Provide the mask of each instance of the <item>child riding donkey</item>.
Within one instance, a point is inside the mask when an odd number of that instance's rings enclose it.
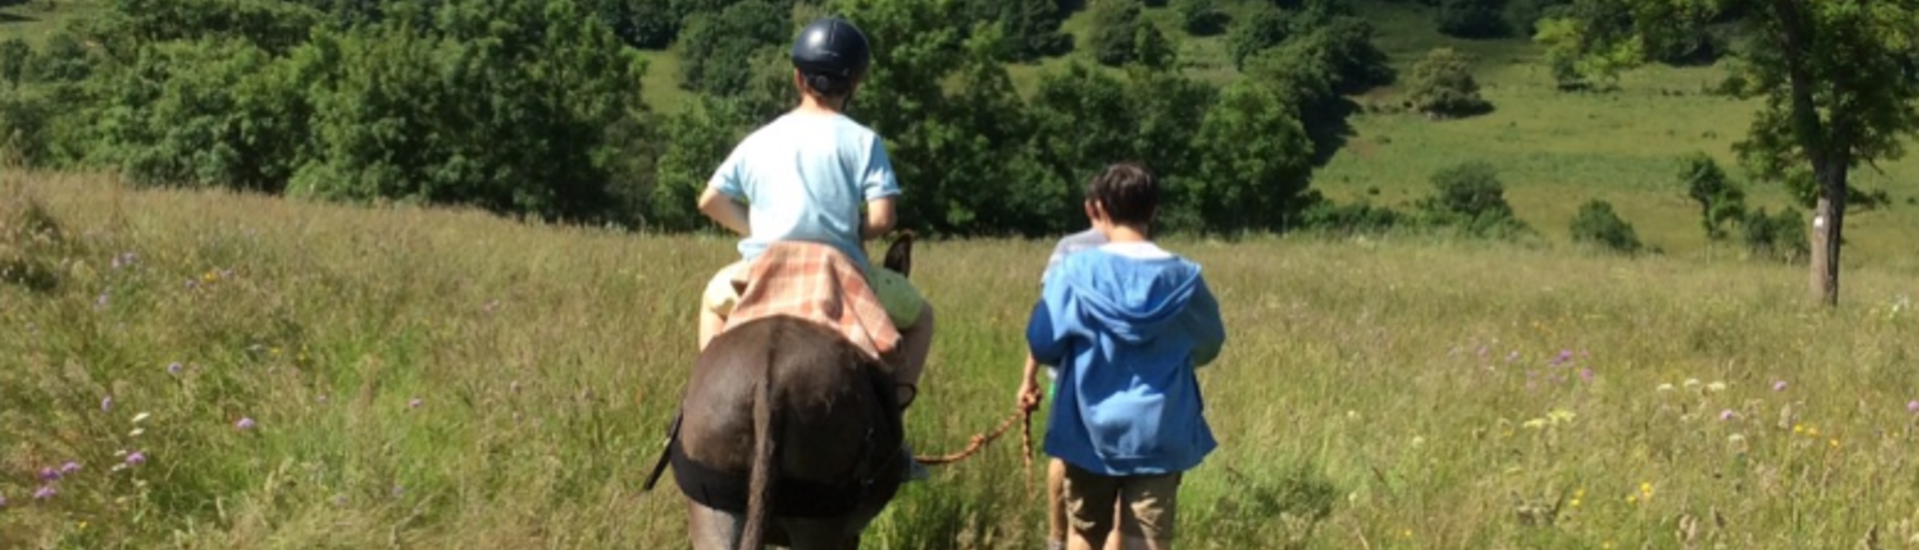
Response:
[[[902,409],[913,401],[933,337],[933,309],[903,274],[870,263],[863,243],[891,232],[896,222],[896,202],[901,192],[881,136],[843,114],[870,65],[870,46],[864,34],[848,21],[830,17],[814,21],[803,29],[791,52],[800,105],[742,140],[712,177],[699,199],[699,209],[709,218],[744,237],[737,247],[742,259],[720,270],[708,283],[702,300],[699,343],[702,350],[727,327],[757,261],[776,243],[804,242],[825,245],[838,252],[818,261],[847,263],[863,276],[893,327],[882,327],[881,333],[897,329],[897,339],[880,336],[876,350],[892,368]],[[909,477],[916,479],[927,477],[923,468],[908,455]]]

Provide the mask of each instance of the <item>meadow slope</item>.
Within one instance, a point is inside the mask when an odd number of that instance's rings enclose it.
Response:
[[[320,205],[222,193],[126,190],[105,176],[0,175],[0,259],[9,270],[0,301],[0,548],[682,548],[684,529],[674,489],[637,493],[693,354],[695,289],[732,254],[728,240],[524,225],[474,212]],[[1802,268],[1745,262],[1589,256],[1565,249],[1421,241],[1319,241],[1288,238],[1235,244],[1176,240],[1168,245],[1204,263],[1231,329],[1225,356],[1201,374],[1208,413],[1223,446],[1187,480],[1180,522],[1189,548],[1686,548],[1842,548],[1873,532],[1884,549],[1919,543],[1919,487],[1912,484],[1919,420],[1912,262],[1851,269],[1837,311],[1804,306]],[[943,315],[924,396],[909,418],[909,437],[923,453],[953,450],[1009,412],[1021,356],[1020,328],[1048,242],[984,241],[924,243],[915,274]],[[1037,489],[1022,484],[1017,441],[1008,440],[909,489],[869,532],[874,549],[1033,548],[1044,530]]]

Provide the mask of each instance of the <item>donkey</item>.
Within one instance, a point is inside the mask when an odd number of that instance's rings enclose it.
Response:
[[[890,503],[900,486],[904,465],[899,451],[904,436],[900,406],[896,400],[889,366],[872,358],[834,329],[794,317],[777,315],[745,322],[718,334],[696,360],[662,464],[670,463],[687,502],[689,533],[694,550],[760,549],[769,544],[801,550],[857,549],[863,529]],[[905,275],[910,268],[912,235],[907,232],[890,245],[885,265]]]

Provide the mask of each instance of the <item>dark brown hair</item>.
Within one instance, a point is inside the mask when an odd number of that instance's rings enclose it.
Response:
[[[1111,164],[1089,182],[1086,192],[1086,199],[1099,204],[1113,224],[1144,228],[1150,224],[1156,212],[1160,196],[1157,178],[1144,164],[1129,161]]]

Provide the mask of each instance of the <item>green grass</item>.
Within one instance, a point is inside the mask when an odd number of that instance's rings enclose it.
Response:
[[[731,253],[730,241],[521,225],[477,212],[333,206],[214,192],[131,191],[102,176],[0,175],[0,262],[34,267],[53,287],[0,283],[0,496],[0,548],[680,548],[685,531],[675,488],[636,492],[692,358],[695,290]],[[1840,310],[1804,306],[1804,269],[1763,263],[1591,256],[1570,249],[1413,240],[1333,242],[1285,238],[1232,244],[1178,240],[1167,245],[1204,263],[1231,330],[1226,355],[1201,373],[1209,419],[1223,444],[1185,483],[1180,524],[1189,548],[1683,548],[1674,535],[1695,520],[1700,547],[1846,548],[1875,528],[1886,542],[1913,537],[1915,390],[1909,368],[1919,349],[1910,297],[1919,261],[1882,262],[1847,270]],[[923,453],[952,451],[1009,412],[1021,357],[1020,330],[1033,280],[1051,243],[1024,241],[925,242],[914,275],[943,315],[923,397],[909,417],[909,437]],[[1029,548],[1040,544],[1044,522],[1037,488],[1022,484],[1014,439],[909,488],[869,532],[873,548]],[[51,500],[33,501],[35,471],[71,460],[83,464]],[[1525,520],[1521,508],[1556,504],[1550,523]],[[145,452],[147,463],[115,472],[121,450]]]

